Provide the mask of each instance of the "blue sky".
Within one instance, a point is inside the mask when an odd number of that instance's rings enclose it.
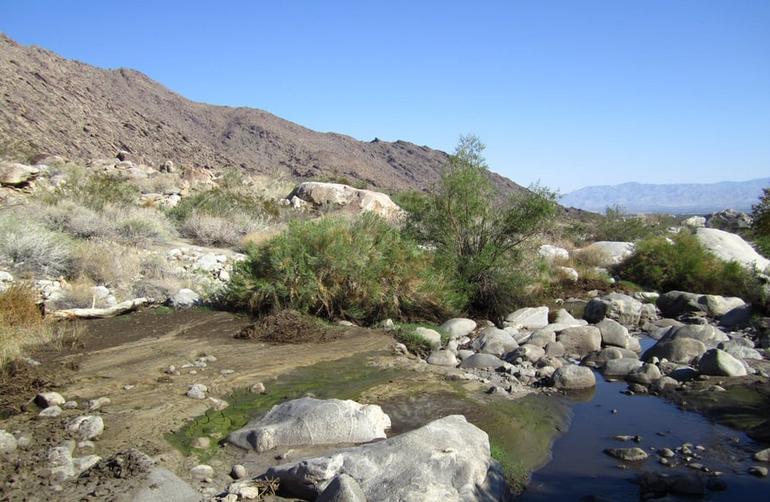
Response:
[[[135,68],[195,101],[257,107],[317,130],[341,132],[362,139],[402,139],[450,151],[461,133],[475,132],[487,145],[487,158],[492,169],[524,185],[537,181],[565,192],[587,185],[635,181],[655,183],[739,180],[770,176],[770,0],[523,1],[451,2],[286,1],[282,2],[147,2],[0,0],[0,30],[22,43],[43,46],[68,57],[99,66]]]

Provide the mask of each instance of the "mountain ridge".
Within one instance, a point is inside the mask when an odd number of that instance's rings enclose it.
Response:
[[[743,181],[726,181],[711,183],[686,183],[660,184],[629,182],[613,185],[598,185],[585,187],[562,196],[560,203],[564,205],[594,212],[602,212],[606,207],[620,206],[630,212],[662,212],[679,214],[692,213],[708,213],[726,209],[734,209],[744,211],[750,211],[753,204],[757,202],[764,188],[770,186],[770,176]]]
[[[169,89],[143,73],[129,68],[105,69],[62,57],[47,49],[19,44],[0,32],[0,125],[0,146],[15,144],[22,140],[39,153],[62,155],[75,160],[112,157],[120,150],[128,151],[138,162],[157,166],[169,159],[180,165],[219,170],[233,166],[249,172],[274,175],[281,174],[295,178],[343,178],[364,182],[373,188],[389,190],[428,190],[437,181],[449,158],[448,153],[400,140],[392,142],[376,140],[365,142],[335,132],[318,132],[255,108],[214,105],[192,101]],[[490,177],[501,193],[525,190],[509,179],[490,171]]]

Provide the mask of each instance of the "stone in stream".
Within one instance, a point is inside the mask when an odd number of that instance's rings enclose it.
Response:
[[[666,359],[673,362],[689,364],[706,352],[707,348],[704,343],[699,340],[687,337],[672,337],[665,335],[652,347],[643,353],[641,360],[648,361],[655,356],[661,359]]]
[[[711,349],[704,353],[699,362],[698,368],[701,373],[707,375],[733,377],[746,376],[747,372],[742,362],[726,352],[719,349]]]
[[[252,449],[261,452],[284,446],[317,445],[344,443],[360,443],[385,438],[385,431],[391,427],[390,419],[378,405],[363,405],[350,400],[322,400],[306,397],[276,405],[262,418],[252,421],[245,427],[228,435],[228,441],[244,449]]]
[[[574,365],[565,365],[554,372],[552,376],[554,387],[565,390],[577,390],[595,387],[596,383],[595,376],[592,370],[586,367]]]
[[[753,359],[762,360],[762,354],[751,346],[750,347],[738,340],[745,340],[749,343],[752,343],[745,339],[736,339],[720,343],[717,348],[721,349],[734,357],[738,359]]]
[[[643,449],[636,447],[632,447],[630,448],[607,448],[603,451],[608,455],[620,460],[632,462],[644,461],[648,458],[648,454]]]
[[[510,352],[518,348],[518,344],[511,334],[495,327],[487,327],[481,330],[480,336],[473,341],[472,346],[476,351],[497,356]]]
[[[629,334],[628,329],[616,321],[611,319],[604,319],[595,325],[600,330],[602,342],[603,345],[608,346],[606,345],[624,348],[628,348],[629,340]]]
[[[769,448],[758,451],[753,456],[754,460],[765,462],[770,462],[770,448]]]
[[[312,458],[271,468],[265,473],[266,478],[279,478],[282,490],[289,496],[314,500],[330,486],[334,479],[343,474],[348,475],[357,482],[367,500],[442,501],[496,501],[505,499],[507,489],[499,476],[498,468],[491,458],[488,436],[484,431],[469,423],[463,416],[451,415],[429,423],[421,428],[378,442],[341,450],[324,457]]]
[[[609,318],[618,321],[621,325],[632,327],[639,325],[642,317],[642,303],[638,300],[626,295],[619,293],[611,293],[602,297],[592,299],[586,306],[584,314],[584,319],[591,323],[597,323],[605,318]]]
[[[653,383],[660,379],[662,375],[659,368],[653,364],[647,363],[642,366],[633,370],[625,377],[627,381],[648,385]]]
[[[461,338],[471,333],[476,327],[476,322],[470,319],[464,318],[453,318],[443,323],[440,327],[440,329],[447,333],[450,339]]]
[[[769,471],[767,467],[761,466],[752,466],[748,468],[748,472],[753,475],[759,477],[767,477]]]
[[[558,336],[557,339],[564,347],[566,354],[581,357],[585,356],[590,353],[601,350],[601,333],[598,328],[591,326],[582,326],[564,329]]]

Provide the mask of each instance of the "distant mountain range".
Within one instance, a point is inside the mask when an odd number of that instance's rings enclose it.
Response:
[[[632,182],[615,185],[585,187],[565,195],[560,201],[562,205],[595,212],[603,212],[607,207],[622,206],[627,212],[638,213],[704,214],[726,209],[734,209],[742,211],[750,211],[753,204],[757,202],[764,188],[770,186],[770,176],[741,182],[724,182],[705,184],[644,184]]]

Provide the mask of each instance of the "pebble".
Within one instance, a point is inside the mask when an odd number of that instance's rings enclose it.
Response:
[[[34,399],[35,404],[42,408],[46,408],[52,406],[58,406],[63,405],[66,401],[62,396],[62,395],[56,392],[46,392],[37,394]]]
[[[194,479],[204,481],[213,477],[214,473],[214,469],[209,465],[201,464],[194,467],[190,470],[191,474]]]
[[[224,370],[220,370],[220,374],[224,376],[229,375],[234,373],[235,371],[231,369],[222,369]]]
[[[675,455],[674,451],[669,448],[663,448],[659,450],[660,457],[669,458],[676,456]]]
[[[233,479],[242,479],[246,477],[247,476],[247,472],[245,467],[241,464],[237,464],[232,467],[230,475]]]
[[[228,402],[224,400],[212,397],[208,398],[212,403],[212,408],[218,411],[221,411],[225,409],[229,406]]]
[[[755,460],[765,462],[770,462],[770,448],[769,448],[762,450],[755,453],[753,457]]]
[[[753,466],[749,467],[748,472],[753,475],[759,477],[767,477],[768,475],[768,469],[767,467],[759,466]]]
[[[94,439],[101,435],[104,429],[104,423],[101,417],[93,415],[89,415],[87,416],[80,416],[71,421],[67,427],[68,430],[73,433],[77,433],[82,440],[89,440]]]
[[[16,437],[9,433],[4,430],[0,430],[0,452],[11,452],[16,450],[18,446],[18,442]]]
[[[253,393],[258,394],[265,394],[266,390],[265,385],[261,382],[257,382],[250,387],[250,391]]]
[[[135,385],[132,385],[128,384],[123,386],[123,390],[127,391],[131,390],[135,388]]]
[[[101,397],[96,399],[88,401],[88,411],[95,411],[99,409],[103,406],[110,404],[111,402],[110,398],[106,397]]]
[[[63,409],[74,409],[78,408],[78,402],[73,400],[69,400],[71,401],[66,401],[62,406]]]

